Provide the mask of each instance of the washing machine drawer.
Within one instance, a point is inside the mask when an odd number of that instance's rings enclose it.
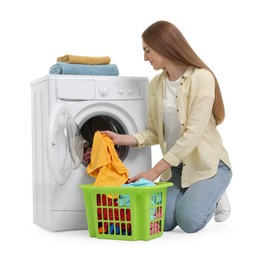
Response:
[[[56,97],[60,99],[71,100],[86,100],[95,99],[96,92],[95,89],[95,82],[94,80],[74,79],[60,79],[56,80]]]

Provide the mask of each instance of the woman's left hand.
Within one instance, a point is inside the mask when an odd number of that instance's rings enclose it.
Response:
[[[128,179],[127,183],[134,182],[138,181],[139,179],[144,178],[151,181],[155,181],[159,176],[157,172],[153,169],[150,169],[150,170],[140,173],[135,176]]]
[[[155,181],[160,175],[168,169],[170,169],[172,165],[171,165],[163,159],[161,159],[153,168],[147,171],[140,173],[139,174],[135,176],[130,178],[127,182],[134,182],[140,179],[140,178],[144,178],[151,181]]]

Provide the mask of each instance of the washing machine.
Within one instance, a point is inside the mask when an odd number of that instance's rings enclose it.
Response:
[[[96,130],[110,130],[122,134],[134,133],[145,129],[147,112],[148,79],[144,77],[102,76],[68,75],[54,75],[50,74],[31,82],[32,112],[32,129],[33,207],[33,223],[52,231],[59,231],[79,229],[87,229],[86,217],[82,191],[78,185],[92,183],[96,180],[86,173],[86,167],[88,163],[84,158],[85,152],[91,147],[94,134]],[[115,146],[120,158],[128,169],[130,177],[151,168],[151,148],[135,148],[123,146]]]

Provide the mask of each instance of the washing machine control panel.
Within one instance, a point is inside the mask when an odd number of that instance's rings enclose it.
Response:
[[[141,99],[141,91],[146,88],[146,83],[143,81],[127,81],[119,80],[121,81],[115,80],[116,81],[107,80],[109,81],[102,80],[104,81],[97,81],[96,84],[96,98],[99,99]]]

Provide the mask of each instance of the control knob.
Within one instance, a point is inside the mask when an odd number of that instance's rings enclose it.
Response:
[[[109,89],[106,87],[104,87],[100,89],[99,90],[98,92],[101,97],[107,97],[109,94]]]
[[[123,89],[121,88],[118,89],[118,94],[121,95],[125,94],[124,93]]]
[[[133,89],[131,88],[130,87],[127,91],[128,95],[132,95],[133,93]]]

